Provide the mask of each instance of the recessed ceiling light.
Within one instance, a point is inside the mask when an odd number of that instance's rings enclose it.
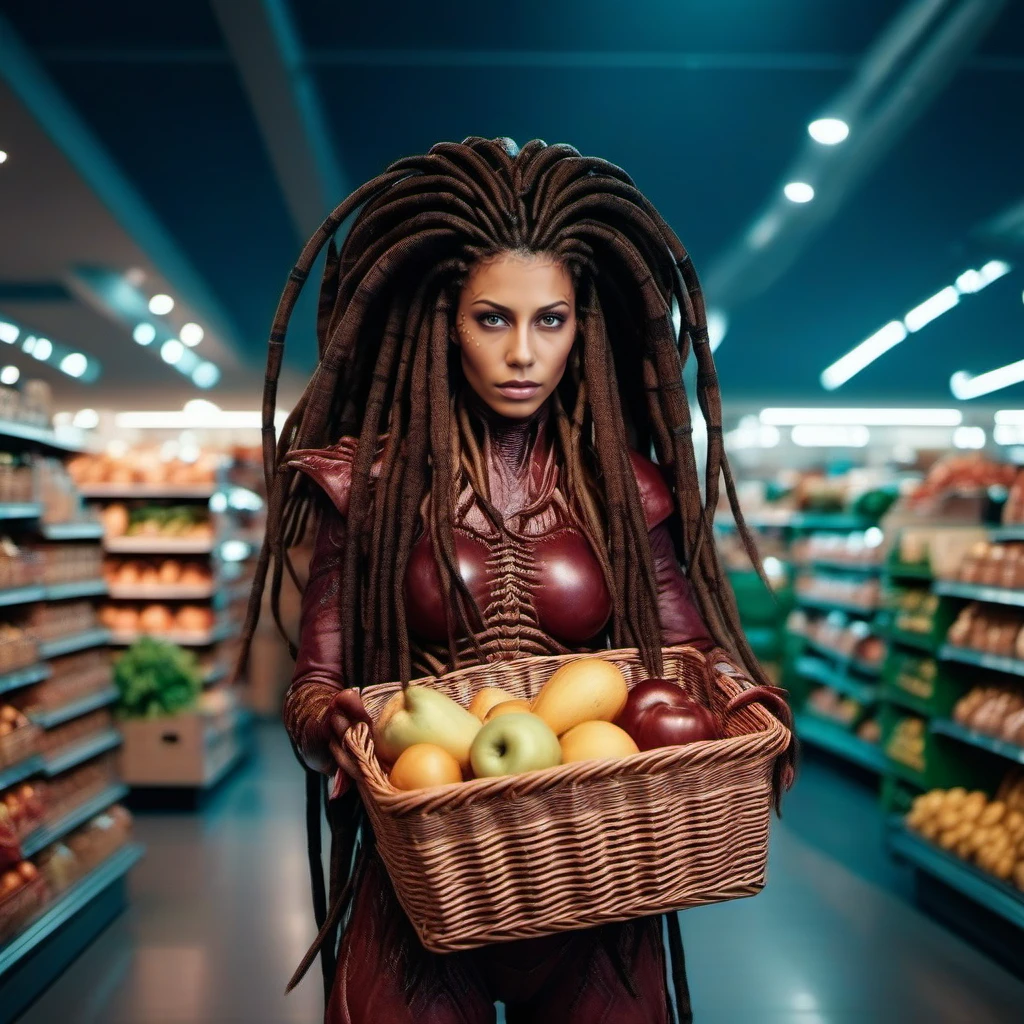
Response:
[[[817,142],[824,145],[835,145],[844,141],[850,133],[849,125],[843,120],[836,118],[822,118],[809,123],[808,130],[810,136]]]
[[[71,352],[63,357],[59,365],[61,370],[68,375],[75,378],[79,378],[83,376],[88,368],[88,361],[86,356],[81,353],[75,352]]]
[[[4,321],[0,321],[0,341],[10,344],[14,344],[18,339],[20,335],[20,329],[14,324]]]
[[[151,344],[155,339],[156,335],[156,331],[153,325],[145,322],[137,324],[133,332],[133,338],[139,344],[145,346]]]
[[[179,333],[180,340],[186,345],[190,347],[194,347],[200,343],[204,337],[204,330],[199,324],[190,322],[183,325]]]
[[[93,429],[99,425],[99,416],[95,409],[86,408],[78,411],[74,416],[72,423],[76,427],[83,429]]]
[[[8,365],[0,369],[0,383],[7,385],[12,385],[16,384],[20,377],[20,371],[17,366]]]
[[[149,311],[155,315],[165,315],[169,313],[173,310],[175,303],[171,296],[164,294],[157,294],[152,297],[149,302]]]
[[[803,182],[790,182],[784,188],[784,195],[792,202],[800,204],[809,202],[814,199],[815,193],[814,189],[809,183]]]
[[[0,150],[0,165],[6,162],[8,158],[8,154],[6,151]]]
[[[49,339],[41,337],[36,339],[32,354],[37,360],[44,361],[48,360],[52,354],[53,350],[53,346]]]
[[[192,379],[196,386],[206,389],[214,387],[218,382],[220,378],[220,372],[216,365],[209,362],[202,362],[195,369],[192,374]]]
[[[161,357],[167,364],[174,365],[180,361],[185,351],[184,347],[178,339],[173,338],[164,342],[161,347],[160,352]]]

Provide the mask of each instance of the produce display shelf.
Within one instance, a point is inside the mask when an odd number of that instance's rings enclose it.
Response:
[[[49,711],[30,713],[31,721],[43,728],[48,729],[81,716],[87,713],[109,705],[117,701],[120,692],[113,686],[109,686],[99,691]]]
[[[803,656],[797,659],[795,667],[799,674],[824,685],[864,705],[874,704],[878,698],[878,685],[858,681],[850,678],[845,673],[836,670],[835,666],[820,658],[809,656]]]
[[[1012,887],[909,831],[898,817],[890,829],[888,835],[890,849],[905,860],[1020,928],[1024,928],[1024,896]]]
[[[987,532],[990,539],[1000,541],[1020,541],[1024,540],[1024,523],[1013,524],[989,528]]]
[[[51,674],[51,669],[43,662],[8,672],[0,676],[0,694],[18,689],[25,686],[48,679]]]
[[[863,741],[840,724],[807,712],[800,712],[795,715],[796,732],[799,738],[880,775],[887,771],[888,760],[879,746]]]
[[[7,974],[46,940],[66,925],[112,884],[124,876],[140,859],[144,848],[137,844],[130,844],[122,847],[72,885],[20,933],[0,948],[0,984]]]
[[[0,520],[37,519],[42,513],[42,506],[36,503],[14,502],[0,503]]]
[[[60,600],[103,595],[107,593],[107,582],[103,579],[91,579],[87,580],[78,580],[46,585],[45,589],[45,600]]]
[[[108,587],[108,594],[112,599],[135,600],[200,600],[212,598],[216,592],[214,582],[192,586],[174,585],[155,586],[151,585],[112,584]]]
[[[120,783],[116,783],[74,808],[51,825],[42,827],[29,834],[21,843],[22,856],[29,858],[65,836],[128,795],[130,791],[128,787]]]
[[[1024,660],[992,654],[947,644],[941,648],[939,656],[943,660],[959,662],[1003,673],[1024,677]]]
[[[927,789],[922,772],[900,761],[887,756],[888,768],[888,772],[904,782],[921,790]]]
[[[45,599],[46,594],[44,588],[38,585],[30,585],[0,590],[0,606],[8,606],[34,602]]]
[[[956,739],[961,742],[984,750],[1024,766],[1024,747],[988,735],[969,728],[949,719],[933,719],[929,725],[932,732]]]
[[[153,639],[163,640],[176,645],[186,647],[198,647],[209,646],[220,642],[225,639],[231,634],[232,628],[231,624],[225,623],[215,626],[212,630],[195,632],[174,631],[158,634],[147,634],[134,631],[115,631],[111,634],[110,643],[115,646],[130,646],[144,636],[149,636]]]
[[[80,453],[84,450],[78,442],[61,437],[51,430],[30,424],[7,420],[0,420],[0,438],[24,440],[36,443],[58,451],[73,453]]]
[[[886,573],[891,577],[898,579],[918,580],[928,582],[933,579],[933,573],[930,566],[895,563],[888,563],[885,568]]]
[[[1018,590],[1000,587],[988,586],[951,581],[938,581],[934,587],[934,592],[942,596],[955,597],[987,603],[993,603],[1024,608],[1024,590]]]
[[[851,657],[826,644],[809,637],[803,637],[805,644],[820,654],[867,677],[876,678],[881,675],[881,666],[868,663]]]
[[[202,484],[189,485],[126,483],[107,483],[83,485],[78,489],[84,498],[137,499],[208,499],[222,489],[223,484],[211,482]]]
[[[41,524],[40,531],[43,538],[50,541],[81,540],[101,539],[103,535],[103,524],[97,521],[83,521],[47,524]]]
[[[795,599],[797,606],[826,611],[841,611],[851,614],[868,617],[873,616],[879,610],[877,606],[866,606],[853,603],[831,600],[803,595],[797,593]]]
[[[110,634],[107,629],[99,627],[41,643],[39,647],[40,658],[48,659],[98,646],[109,644]]]
[[[67,770],[121,745],[122,737],[117,730],[111,728],[77,743],[53,757],[44,761],[42,771],[48,777],[53,777]]]
[[[107,553],[118,554],[156,554],[172,555],[209,554],[224,541],[210,537],[192,539],[154,536],[127,536],[104,539],[104,549]]]
[[[883,689],[882,699],[928,719],[932,714],[932,709],[927,700],[923,699],[896,686],[890,685]]]
[[[817,559],[800,566],[801,568],[815,570],[840,571],[852,574],[867,575],[879,575],[882,571],[884,566],[880,563],[861,563],[824,560]]]
[[[937,645],[931,634],[925,633],[916,633],[891,627],[884,634],[886,639],[899,645],[910,647],[929,654],[935,654]]]
[[[43,758],[39,755],[33,755],[7,768],[0,768],[0,791],[42,771],[44,767]]]

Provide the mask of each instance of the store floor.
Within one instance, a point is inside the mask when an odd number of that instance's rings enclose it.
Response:
[[[697,1024],[918,1024],[1006,1024],[1023,1019],[1024,984],[910,905],[900,893],[908,881],[882,854],[873,794],[830,767],[810,760],[774,834],[769,886],[758,898],[686,912],[682,921]],[[311,939],[300,776],[280,729],[266,725],[257,731],[259,754],[200,814],[150,814],[137,817],[137,833],[149,851],[133,875],[131,908],[108,929],[21,1020],[23,1024],[313,1024],[321,1018],[319,986],[313,975],[285,999],[283,985]]]

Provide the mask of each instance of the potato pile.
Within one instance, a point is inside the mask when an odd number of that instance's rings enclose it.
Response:
[[[1024,892],[1024,776],[1012,784],[1002,786],[998,799],[991,799],[982,791],[969,792],[962,787],[945,790],[933,790],[916,798],[906,818],[907,826],[931,842],[1004,881],[1011,881]]]
[[[953,719],[966,727],[1007,742],[1024,746],[1024,693],[1010,686],[975,686],[956,703],[953,712]]]
[[[1024,631],[1019,610],[995,607],[991,605],[972,602],[961,610],[957,618],[948,631],[947,640],[952,645],[1004,657],[1024,658]]]

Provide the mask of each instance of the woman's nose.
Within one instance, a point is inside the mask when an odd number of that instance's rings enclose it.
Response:
[[[535,359],[533,346],[529,334],[528,326],[524,326],[513,332],[506,355],[507,365],[524,367],[532,365]]]

